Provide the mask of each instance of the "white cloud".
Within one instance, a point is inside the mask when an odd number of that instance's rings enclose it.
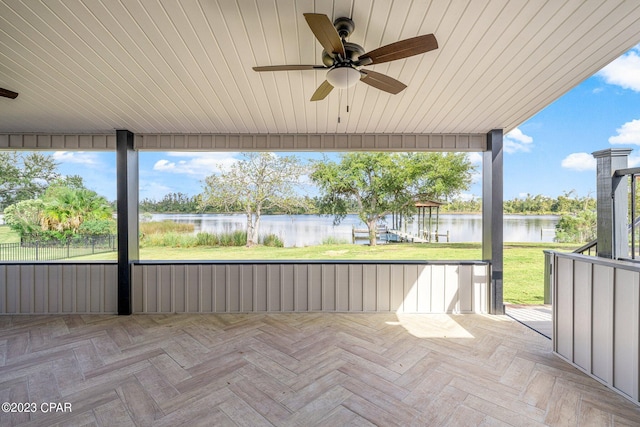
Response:
[[[591,154],[582,152],[574,153],[569,155],[562,160],[561,165],[563,168],[572,170],[577,171],[595,171],[597,162],[595,158]]]
[[[623,124],[620,128],[616,129],[618,134],[609,138],[609,143],[614,144],[627,144],[640,145],[640,119],[637,119]],[[640,69],[638,72],[640,73]]]
[[[467,154],[467,155],[470,162],[475,165],[481,165],[483,161],[483,157],[481,153],[477,152],[471,152]]]
[[[68,163],[81,164],[91,166],[95,166],[100,163],[96,154],[79,151],[79,152],[57,151],[53,153],[53,159],[61,163]]]
[[[459,193],[455,198],[455,199],[465,201],[470,201],[478,199],[480,197],[470,193]]]
[[[625,89],[630,89],[640,93],[640,44],[625,54],[615,60],[601,70],[598,74],[604,79],[606,83],[619,86]]]
[[[220,171],[220,167],[225,168],[233,166],[238,160],[234,157],[237,153],[217,153],[172,152],[168,152],[166,156],[181,158],[180,160],[174,160],[162,159],[157,161],[153,166],[153,170],[160,172],[183,174],[203,178],[212,174]]]
[[[529,136],[524,134],[519,128],[515,128],[504,136],[504,151],[508,153],[514,153],[520,151],[525,152],[529,152],[531,148],[531,144],[533,143],[533,138]]]
[[[628,161],[628,166],[631,167],[636,167],[640,166],[640,154],[633,155],[633,154],[629,156]]]
[[[180,191],[168,186],[157,183],[159,182],[140,180],[140,200],[147,198],[154,200],[160,200],[167,194],[173,192],[180,192]]]

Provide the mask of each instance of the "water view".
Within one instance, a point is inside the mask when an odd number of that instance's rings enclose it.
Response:
[[[301,247],[321,244],[328,239],[346,243],[352,242],[352,229],[364,230],[367,226],[355,215],[349,215],[337,226],[333,226],[333,217],[310,215],[262,215],[260,229],[260,235],[275,234],[282,239],[286,247]],[[504,215],[504,242],[553,242],[558,216],[550,215]],[[242,214],[153,214],[152,221],[170,220],[181,223],[194,223],[195,232],[225,233],[246,229],[246,216]],[[482,242],[482,218],[480,214],[440,214],[438,225],[438,233],[445,236],[448,232],[450,242]],[[416,234],[418,230],[418,221],[416,219],[407,225],[407,233]],[[432,222],[432,232],[436,229],[434,215]],[[391,227],[391,218],[389,217],[386,224]],[[446,237],[440,236],[440,242],[446,241]],[[366,243],[366,240],[358,240],[358,243]]]

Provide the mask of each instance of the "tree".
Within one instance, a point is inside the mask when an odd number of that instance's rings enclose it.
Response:
[[[61,186],[51,186],[43,197],[44,205],[44,211],[41,217],[41,224],[44,231],[55,232],[59,238],[69,238],[84,231],[88,234],[97,234],[100,229],[110,229],[109,224],[113,222],[113,211],[107,200],[93,191],[85,188],[73,188]]]
[[[240,206],[246,215],[247,221],[247,246],[252,246],[258,243],[258,237],[261,215],[267,209],[277,209],[282,212],[288,212],[297,207],[302,199],[296,196],[296,189],[300,187],[300,180],[306,169],[295,156],[280,157],[272,153],[242,153],[242,159],[229,168],[220,167],[221,172],[210,176],[205,179],[204,188],[200,201],[201,210],[209,206],[229,212],[231,207]]]
[[[595,211],[585,210],[575,214],[563,215],[556,226],[556,234],[555,241],[563,243],[582,243],[591,241],[596,239],[597,233],[597,216]]]
[[[30,240],[37,239],[42,232],[42,228],[40,224],[41,219],[44,208],[44,202],[40,199],[31,199],[22,201],[9,206],[4,211],[4,219],[6,223],[10,228],[18,233],[23,240]]]
[[[355,203],[359,217],[367,226],[371,245],[375,246],[378,224],[389,213],[412,214],[415,210],[415,201],[419,199],[446,199],[469,187],[475,169],[465,154],[453,153],[404,153],[360,152],[343,154],[339,163],[325,159],[314,164],[311,180],[319,186],[321,195],[319,202],[321,212],[334,215],[334,223],[339,223],[348,212],[348,205]]]
[[[61,175],[56,170],[58,165],[51,155],[35,152],[26,153],[18,152],[0,152],[0,209],[24,200],[35,199],[43,195],[48,186]]]

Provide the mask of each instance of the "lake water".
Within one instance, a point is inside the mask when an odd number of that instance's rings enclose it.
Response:
[[[366,229],[365,224],[360,221],[357,215],[349,215],[337,226],[333,226],[333,217],[310,215],[262,215],[260,227],[260,235],[273,234],[279,236],[287,247],[295,246],[300,247],[321,244],[327,237],[350,243],[352,239],[352,228]],[[555,235],[555,227],[560,217],[551,215],[504,215],[504,242],[552,242]],[[151,219],[155,221],[169,220],[185,223],[194,223],[196,232],[225,233],[246,229],[246,215],[239,214],[154,214]],[[438,230],[441,235],[449,232],[449,242],[482,242],[482,218],[480,214],[440,214],[439,219]],[[418,229],[417,220],[407,226],[407,232],[416,233]],[[391,226],[391,219],[388,218],[387,224]],[[446,237],[441,237],[440,241],[446,241]],[[435,223],[435,214],[432,221]]]

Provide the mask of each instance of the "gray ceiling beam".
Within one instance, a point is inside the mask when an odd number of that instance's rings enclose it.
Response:
[[[395,151],[478,152],[486,151],[487,139],[486,134],[370,134],[361,134],[136,134],[134,140],[134,149],[141,151],[309,151]],[[23,134],[0,134],[0,150],[52,150],[111,151],[116,149],[116,134]]]

